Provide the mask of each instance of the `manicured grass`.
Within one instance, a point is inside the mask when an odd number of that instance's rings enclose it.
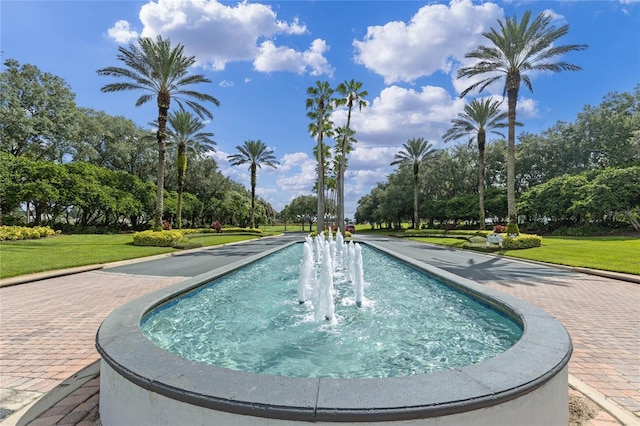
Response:
[[[101,235],[83,234],[81,235],[63,235],[36,240],[6,241],[0,243],[0,279],[33,273],[95,264],[99,264],[172,252],[178,250],[172,248],[162,247],[149,247],[133,246],[131,234]],[[192,241],[208,246],[257,238],[250,235],[241,235],[209,234],[205,235],[197,234],[188,238]]]
[[[542,247],[520,250],[513,250],[505,251],[504,255],[525,259],[559,264],[578,267],[583,267],[618,272],[640,275],[640,238],[626,237],[543,237]]]
[[[467,241],[462,239],[454,238],[449,238],[427,237],[411,237],[406,239],[408,239],[416,241],[425,243],[429,243],[451,247],[462,248]]]
[[[509,256],[524,259],[570,266],[581,267],[626,273],[640,275],[640,238],[626,237],[549,237],[543,237],[542,247],[520,250],[507,250],[499,253]],[[464,241],[458,239],[448,238],[418,237],[411,239],[416,241],[454,247],[462,248]]]
[[[188,235],[188,239],[192,242],[202,244],[202,246],[210,246],[224,244],[232,242],[243,241],[257,238],[255,235],[227,234],[215,234],[207,233],[205,234],[192,234]]]

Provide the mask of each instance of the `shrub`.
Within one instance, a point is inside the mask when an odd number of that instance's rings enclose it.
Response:
[[[352,236],[351,232],[347,231],[344,231],[343,236],[343,237],[348,238],[352,237]],[[315,238],[317,236],[317,232],[316,231],[312,231],[309,235],[311,238]],[[326,239],[328,236],[328,230],[324,230],[323,232]],[[336,235],[336,232],[332,232],[334,239]]]
[[[251,228],[231,227],[222,227],[221,229],[222,233],[244,233],[261,234],[262,230],[258,228]]]
[[[503,241],[503,250],[512,250],[525,249],[537,247],[541,247],[542,237],[537,235],[527,234],[520,234],[516,237],[513,238],[506,235]]]
[[[37,239],[60,234],[60,231],[55,231],[47,226],[26,227],[22,226],[0,226],[0,241],[9,240],[11,241],[29,239]]]
[[[229,227],[222,227],[219,232],[216,228],[208,228],[182,229],[181,232],[186,235],[189,234],[195,234],[218,233],[243,233],[258,234],[262,234],[262,230],[258,228],[251,228]]]
[[[183,233],[177,230],[167,231],[155,231],[149,230],[147,231],[137,232],[133,234],[133,244],[140,246],[169,247],[177,247],[181,242],[184,243],[183,238]]]
[[[507,235],[514,235],[512,234],[518,235],[521,233],[520,232],[517,224],[509,222],[506,227],[506,231]]]

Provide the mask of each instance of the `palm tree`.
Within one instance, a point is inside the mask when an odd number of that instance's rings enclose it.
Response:
[[[251,227],[255,229],[255,221],[254,217],[255,209],[255,190],[257,179],[256,174],[257,168],[261,168],[262,164],[275,168],[279,163],[273,155],[273,150],[270,150],[264,143],[259,140],[246,140],[243,145],[235,147],[240,152],[237,154],[229,155],[228,158],[232,166],[236,166],[249,163],[249,168],[251,175]]]
[[[323,144],[324,136],[331,136],[332,123],[330,120],[330,115],[333,109],[334,100],[332,97],[334,90],[330,87],[328,82],[317,81],[315,86],[312,86],[307,89],[307,93],[310,97],[306,99],[306,109],[308,109],[307,115],[312,121],[309,125],[309,133],[316,138],[318,157],[317,155],[318,167],[317,185],[318,191],[317,233],[324,231],[324,219],[325,211],[324,188],[325,166]]]
[[[339,165],[337,177],[337,220],[340,230],[344,230],[344,178],[346,167],[346,160],[347,154],[350,150],[350,142],[356,142],[352,136],[355,132],[350,129],[351,116],[353,107],[357,105],[360,110],[368,104],[362,99],[367,96],[368,92],[361,89],[363,83],[352,80],[341,83],[337,86],[336,91],[343,97],[336,99],[336,106],[346,105],[348,110],[347,121],[342,137],[338,137],[339,155]]]
[[[404,150],[399,151],[394,157],[394,161],[390,165],[413,166],[413,187],[414,195],[413,228],[417,229],[419,223],[418,218],[418,180],[419,166],[434,153],[433,145],[423,138],[411,138],[403,146]]]
[[[212,146],[217,143],[211,139],[215,134],[208,132],[200,132],[206,126],[202,121],[181,107],[178,111],[171,113],[168,118],[170,139],[177,144],[178,150],[176,160],[178,187],[177,228],[180,229],[182,225],[182,196],[185,176],[187,168],[187,146],[199,154],[205,151],[216,151]]]
[[[187,105],[201,118],[212,118],[212,114],[199,102],[211,102],[219,107],[219,101],[210,95],[192,90],[188,86],[199,83],[210,83],[211,81],[202,75],[189,75],[188,70],[196,61],[194,56],[184,56],[184,45],[171,46],[170,40],[158,36],[155,41],[147,37],[138,38],[138,46],[132,44],[128,48],[120,47],[117,59],[123,62],[124,67],[109,67],[97,70],[98,75],[122,78],[124,81],[108,84],[101,88],[101,92],[138,91],[149,92],[140,96],[135,105],[140,106],[155,98],[158,109],[158,130],[156,134],[158,145],[158,161],[156,207],[154,218],[154,229],[161,229],[163,209],[163,197],[165,165],[165,145],[167,134],[166,128],[171,99],[175,99],[180,106]]]
[[[483,76],[481,80],[473,84],[461,93],[462,98],[471,91],[477,89],[481,92],[489,85],[504,78],[504,92],[507,96],[508,102],[507,189],[509,222],[518,223],[515,202],[515,136],[517,99],[521,82],[531,91],[533,91],[529,72],[546,71],[558,72],[563,70],[576,71],[582,68],[564,61],[553,62],[552,59],[572,51],[580,51],[586,49],[588,45],[555,45],[556,40],[568,33],[569,26],[554,27],[551,23],[552,17],[543,11],[531,22],[531,11],[526,11],[519,23],[516,17],[506,18],[505,23],[498,19],[499,31],[493,28],[488,32],[483,34],[493,44],[489,46],[480,46],[465,55],[466,58],[473,58],[479,60],[475,65],[459,68],[457,78]]]
[[[451,120],[452,126],[444,135],[442,140],[446,143],[470,134],[469,144],[473,143],[474,139],[477,141],[478,151],[478,180],[480,229],[485,230],[484,175],[485,170],[484,157],[487,131],[504,137],[504,135],[494,129],[507,127],[507,123],[503,121],[508,117],[508,112],[500,112],[501,101],[493,100],[491,97],[484,100],[479,100],[475,99],[469,104],[465,105],[463,113],[458,114],[459,118]]]

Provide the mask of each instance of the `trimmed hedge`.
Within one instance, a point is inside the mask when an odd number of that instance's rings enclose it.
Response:
[[[47,226],[26,227],[22,226],[0,226],[0,241],[10,240],[9,241],[32,239],[37,239],[60,234],[62,231],[55,231]]]
[[[344,231],[343,236],[343,237],[348,238],[352,237],[352,236],[351,232],[347,231]],[[317,236],[317,232],[315,231],[314,231],[309,234],[310,236],[310,237],[314,238]],[[323,231],[325,238],[328,237],[328,230],[325,230]],[[337,232],[333,232],[333,235],[335,239],[336,233]]]
[[[467,239],[474,236],[484,236],[489,235],[493,233],[492,231],[482,230],[475,231],[469,230],[452,230],[448,231],[439,229],[422,229],[418,230],[408,229],[404,231],[404,236],[409,237],[459,237]]]
[[[181,231],[173,230],[160,231],[146,230],[148,231],[137,232],[133,234],[133,244],[139,246],[169,247],[177,247],[183,240],[183,234]]]
[[[262,230],[258,228],[251,228],[229,227],[221,227],[221,233],[241,233],[262,234]],[[185,229],[179,230],[184,234],[196,234],[215,233],[219,232],[214,228],[196,228],[194,229]]]
[[[505,232],[509,235],[516,234],[514,235],[519,235],[520,233],[520,231],[518,225],[514,223],[509,222],[506,227],[506,228]]]
[[[537,235],[527,234],[520,234],[514,238],[509,237],[508,235],[504,235],[503,248],[505,250],[512,250],[525,249],[537,247],[540,247],[542,242],[542,237]]]

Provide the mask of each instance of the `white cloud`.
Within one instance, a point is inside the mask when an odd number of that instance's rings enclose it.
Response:
[[[437,71],[447,73],[451,72],[454,62],[460,60],[468,51],[477,46],[482,37],[482,33],[487,31],[503,14],[502,8],[492,3],[475,5],[469,0],[452,0],[449,6],[440,4],[426,5],[419,9],[409,22],[393,21],[381,26],[370,26],[362,41],[354,40],[353,44],[356,50],[355,60],[369,69],[381,75],[388,84],[399,81],[414,82],[418,77],[430,75]]]
[[[125,20],[120,20],[115,23],[113,27],[109,28],[107,31],[108,36],[113,39],[118,43],[123,44],[127,44],[132,40],[138,38],[138,33],[130,28],[130,23]]]
[[[538,101],[530,98],[525,98],[521,97],[518,101],[516,107],[517,112],[518,116],[517,117],[519,121],[522,118],[534,118],[539,116]],[[506,107],[506,101],[502,104]]]
[[[456,118],[457,114],[462,111],[465,103],[463,99],[453,98],[444,88],[433,86],[424,86],[419,90],[403,88],[396,85],[384,88],[377,97],[365,108],[352,114],[352,125],[356,132],[355,136],[358,141],[358,146],[400,146],[410,138],[424,137],[435,145],[440,143],[442,134],[447,131],[451,119]],[[346,111],[342,110],[335,112],[332,118],[335,123],[340,125],[346,121]]]
[[[328,49],[325,41],[320,39],[315,39],[312,43],[309,49],[303,52],[299,52],[291,48],[283,46],[278,47],[271,41],[265,41],[260,46],[258,55],[254,62],[254,68],[259,71],[265,72],[280,71],[289,71],[302,74],[308,71],[310,75],[315,76],[325,74],[332,77],[333,70],[326,59],[323,55]]]
[[[288,47],[275,45],[273,39],[278,35],[301,35],[307,32],[306,26],[295,19],[290,22],[280,21],[271,6],[265,4],[242,2],[235,5],[227,5],[215,0],[157,0],[145,4],[140,8],[139,18],[143,26],[141,36],[154,38],[158,35],[169,38],[174,42],[184,44],[186,53],[197,58],[197,65],[208,67],[214,70],[223,70],[228,62],[241,61],[257,62],[256,69],[262,71],[287,71],[302,72],[307,71],[313,75],[330,74],[332,70],[323,54],[327,48],[323,40],[315,40],[307,51],[300,52]],[[118,21],[109,32],[109,36],[120,43],[128,37],[127,42],[136,33],[131,31],[127,21]]]
[[[220,87],[228,88],[229,87],[233,87],[235,82],[227,80],[222,80],[219,84]]]
[[[315,168],[317,163],[306,153],[297,152],[292,154],[285,154],[280,161],[281,165],[279,166],[278,171],[282,175],[276,181],[280,190],[294,194],[291,199],[298,195],[310,193],[317,178]]]

